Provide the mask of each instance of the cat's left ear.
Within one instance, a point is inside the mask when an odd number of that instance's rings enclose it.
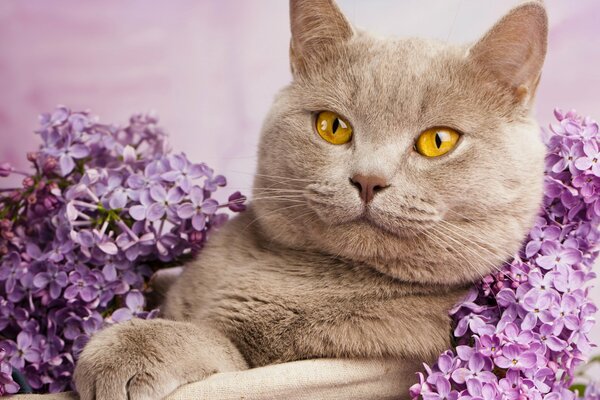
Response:
[[[470,49],[469,56],[477,65],[490,72],[499,81],[506,85],[514,94],[519,102],[529,105],[534,96],[540,77],[547,49],[548,23],[546,11],[541,1],[530,1],[514,8],[490,29],[479,42]]]
[[[354,35],[354,31],[352,27],[336,4],[334,0],[290,0],[290,20],[292,36],[290,46],[290,57],[292,73],[296,76],[318,68],[320,64],[335,56],[336,52],[342,44]]]

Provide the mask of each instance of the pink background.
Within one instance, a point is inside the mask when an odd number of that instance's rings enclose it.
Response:
[[[39,113],[50,110],[59,103],[75,109],[91,108],[105,122],[125,122],[130,113],[155,109],[171,134],[174,148],[186,151],[191,159],[205,161],[229,178],[231,188],[249,192],[260,125],[276,91],[291,80],[287,58],[289,37],[287,0],[173,0],[169,1],[125,0],[84,1],[72,0],[0,0],[0,159],[25,167],[24,153],[38,145],[37,137],[32,134]],[[550,21],[549,53],[538,94],[537,113],[540,123],[547,126],[555,106],[570,108],[600,118],[600,45],[600,2],[593,0],[546,0]],[[453,41],[473,41],[517,1],[465,0],[339,0],[340,5],[353,23],[381,35],[424,36]],[[593,335],[600,342],[600,325]],[[593,294],[600,304],[600,291]]]

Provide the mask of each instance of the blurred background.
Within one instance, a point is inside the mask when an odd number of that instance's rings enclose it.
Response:
[[[39,114],[61,104],[77,110],[89,108],[105,122],[126,122],[129,115],[135,112],[155,110],[170,133],[174,150],[185,151],[192,160],[204,161],[228,178],[230,188],[248,193],[256,159],[255,155],[261,123],[276,92],[290,81],[288,54],[289,37],[288,2],[283,0],[173,0],[169,1],[125,0],[84,1],[70,0],[0,0],[0,160],[26,168],[25,152],[36,148],[39,138],[33,134]],[[576,108],[582,114],[600,118],[600,44],[600,2],[596,0],[546,0],[550,21],[549,51],[537,97],[537,118],[544,127],[551,121],[553,107]],[[339,0],[340,6],[353,24],[381,35],[430,37],[455,42],[474,41],[518,1],[466,0]],[[600,343],[600,326],[596,326],[593,336]],[[600,304],[600,290],[595,289],[593,296]]]

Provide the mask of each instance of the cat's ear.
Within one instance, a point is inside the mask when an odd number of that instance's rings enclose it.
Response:
[[[469,57],[482,68],[490,72],[513,92],[519,101],[523,103],[530,103],[534,95],[539,80],[547,49],[548,21],[545,9],[541,1],[532,1],[523,4],[513,9],[492,27],[469,51]]]
[[[312,69],[317,69],[320,64],[326,62],[328,58],[334,56],[338,47],[344,42],[351,38],[354,32],[352,27],[333,0],[290,0],[290,19],[292,36],[290,46],[290,58],[292,73],[296,76]]]

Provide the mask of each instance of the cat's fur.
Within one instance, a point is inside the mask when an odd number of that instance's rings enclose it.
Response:
[[[546,51],[547,21],[543,5],[533,1],[513,9],[474,46],[456,46],[425,39],[381,40],[352,28],[331,0],[291,0],[293,82],[279,93],[264,125],[252,206],[221,229],[170,290],[164,310],[164,319],[123,323],[96,334],[81,354],[74,377],[82,399],[157,399],[185,383],[205,378],[209,374],[301,359],[324,357],[394,357],[417,361],[429,361],[451,345],[448,311],[473,281],[492,271],[517,250],[541,203],[544,150],[530,109]],[[449,126],[463,133],[457,148],[440,158],[424,158],[413,149],[417,134],[433,126]],[[315,112],[332,109],[352,123],[354,135],[350,144],[336,146],[325,142],[315,131]],[[349,179],[356,174],[377,175],[389,183],[366,207]]]

